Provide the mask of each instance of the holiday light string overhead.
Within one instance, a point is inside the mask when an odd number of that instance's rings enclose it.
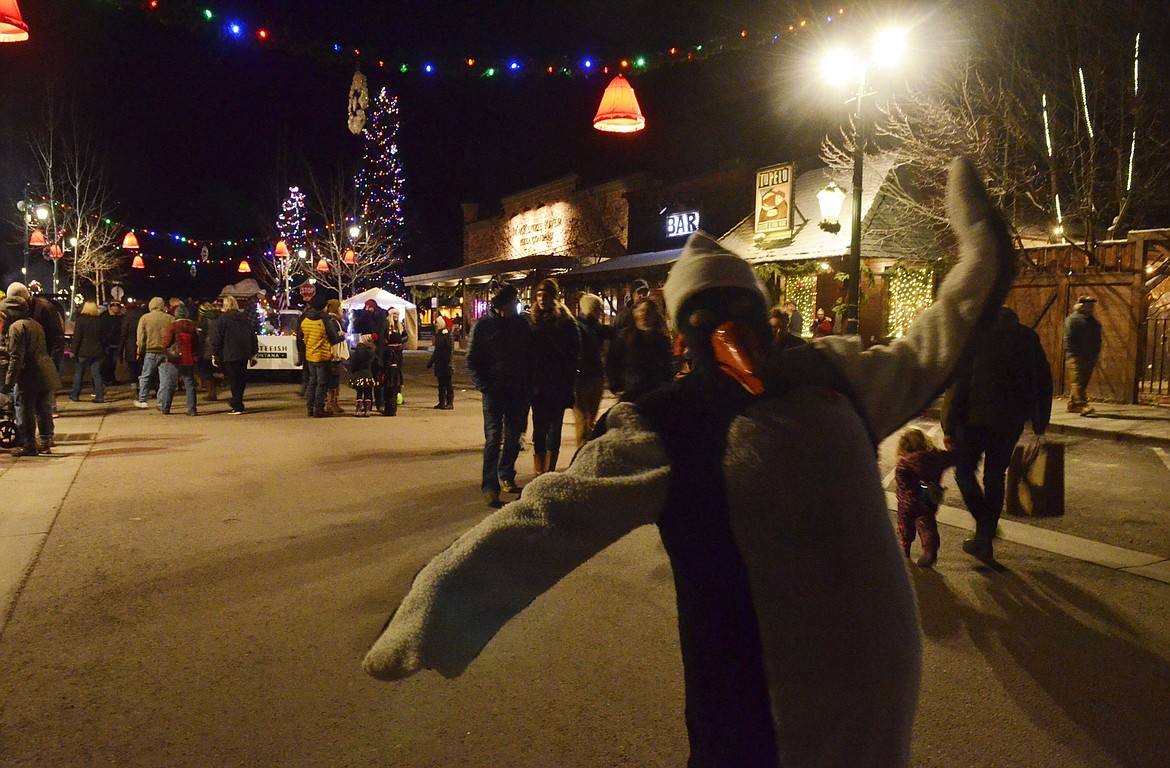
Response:
[[[150,0],[145,4],[121,0],[117,5],[125,9],[141,8],[165,24],[185,24],[217,31],[226,39],[277,47],[290,53],[364,61],[386,70],[426,77],[479,77],[543,75],[578,76],[605,75],[614,72],[651,69],[683,62],[700,61],[725,52],[775,46],[787,38],[831,23],[847,13],[845,6],[825,4],[823,13],[796,17],[764,26],[742,26],[737,34],[722,35],[697,44],[675,46],[653,52],[611,57],[576,55],[488,58],[476,55],[427,57],[421,54],[408,57],[392,56],[376,49],[334,41],[304,41],[300,37],[277,34],[273,25],[247,21],[238,14],[217,10],[217,5],[199,5],[177,0]]]

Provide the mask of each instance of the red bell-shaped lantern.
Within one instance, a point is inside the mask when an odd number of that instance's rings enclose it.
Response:
[[[135,269],[145,269],[145,264],[143,259],[141,255],[136,254],[133,259],[131,267]]]
[[[621,133],[630,133],[645,129],[645,119],[641,111],[633,89],[625,78],[619,73],[607,87],[593,121],[593,127],[601,131]]]
[[[127,232],[123,239],[122,246],[123,249],[132,250],[136,250],[140,248],[136,235],[132,232]]]
[[[30,236],[29,245],[35,247],[43,247],[48,245],[43,232],[39,229],[34,229]]]
[[[60,245],[54,243],[49,249],[48,254],[49,258],[55,260],[61,259],[63,255],[63,251]]]
[[[252,271],[250,265],[247,260],[242,260],[238,266],[237,271],[240,273],[249,273]]]
[[[288,258],[290,254],[289,248],[284,240],[279,240],[274,249],[274,256],[281,258]]]
[[[347,265],[354,265],[356,262],[356,256],[355,252],[351,249],[347,249],[343,256],[343,262]]]
[[[327,261],[324,257],[321,257],[317,263],[315,267],[317,271],[322,272],[329,272],[329,265]]]
[[[27,25],[23,20],[19,9],[16,0],[0,0],[0,43],[25,41],[29,38]]]

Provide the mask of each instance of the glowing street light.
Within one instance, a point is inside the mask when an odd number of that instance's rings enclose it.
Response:
[[[885,28],[876,35],[868,58],[860,59],[841,49],[832,52],[823,59],[821,70],[826,82],[832,85],[855,84],[854,145],[851,236],[850,249],[844,265],[844,271],[847,277],[845,334],[856,334],[858,330],[858,311],[860,280],[861,220],[864,155],[866,138],[862,107],[864,97],[867,96],[867,76],[870,68],[888,68],[902,61],[906,48],[907,31],[897,28]],[[827,216],[820,226],[828,231]]]

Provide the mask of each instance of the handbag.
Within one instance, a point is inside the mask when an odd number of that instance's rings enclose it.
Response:
[[[182,348],[179,339],[179,334],[174,334],[174,338],[170,345],[168,345],[164,351],[165,356],[169,362],[176,364],[182,359]]]
[[[347,361],[350,357],[350,351],[345,338],[340,341],[331,345],[332,355],[331,357],[332,361],[337,362]]]
[[[1005,511],[1011,515],[1046,516],[1059,516],[1064,514],[1064,464],[1065,444],[1052,442],[1037,442],[1029,445],[1018,445],[1014,448],[1007,472],[1006,482]]]

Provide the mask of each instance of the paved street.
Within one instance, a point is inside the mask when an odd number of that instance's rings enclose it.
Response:
[[[292,384],[251,386],[246,416],[228,416],[226,403],[201,404],[198,419],[132,409],[125,387],[107,407],[63,400],[54,456],[0,464],[0,766],[679,766],[685,760],[681,677],[670,572],[654,529],[640,529],[573,573],[506,627],[463,676],[452,681],[428,672],[396,685],[375,682],[360,671],[360,659],[422,564],[487,513],[477,490],[482,432],[478,398],[458,371],[455,411],[434,411],[434,384],[421,353],[408,355],[406,402],[398,418],[307,420]],[[1068,511],[1063,519],[1005,519],[997,554],[1006,571],[989,573],[957,549],[969,521],[949,476],[939,567],[914,573],[926,641],[924,681],[914,747],[914,766],[1157,766],[1170,754],[1170,544],[1170,469],[1156,423],[1143,443],[1115,441],[1063,416],[1052,431],[1069,444]],[[521,453],[522,481],[531,476],[530,452]],[[889,442],[879,451],[883,472],[891,469]]]

